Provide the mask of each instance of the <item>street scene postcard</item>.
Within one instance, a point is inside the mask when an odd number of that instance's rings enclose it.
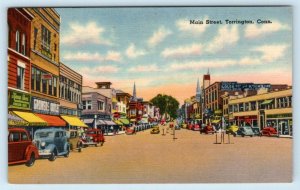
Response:
[[[78,8],[12,7],[7,9],[7,39],[8,107],[7,111],[8,159],[8,182],[14,184],[171,184],[194,183],[291,183],[293,179],[293,107],[292,56],[293,10],[291,6],[255,7],[85,7]]]

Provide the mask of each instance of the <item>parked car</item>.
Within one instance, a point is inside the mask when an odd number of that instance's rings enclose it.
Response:
[[[33,141],[37,148],[38,148],[40,157],[44,157],[50,159],[48,160],[53,161],[59,156],[69,157],[70,147],[70,145],[67,138],[66,131],[62,129],[54,128],[48,128],[44,129],[37,129],[34,135],[34,141]]]
[[[276,129],[272,127],[265,127],[265,128],[261,130],[260,135],[261,136],[278,136],[278,133]]]
[[[192,130],[192,129],[194,125],[192,124],[188,124],[187,127],[187,129]]]
[[[239,128],[239,127],[235,125],[231,125],[230,127],[226,129],[226,134],[233,134],[231,135],[236,136],[237,132]]]
[[[136,134],[135,128],[133,126],[131,127],[127,127],[125,131],[126,134],[129,135]]]
[[[180,130],[181,129],[180,125],[176,124],[175,126],[175,130]]]
[[[180,126],[184,129],[186,129],[187,128],[187,124],[184,123]]]
[[[29,167],[34,165],[35,161],[35,160],[39,158],[39,155],[37,147],[33,144],[31,138],[30,140],[30,136],[26,130],[21,128],[9,128],[8,131],[8,163],[9,165],[14,164],[26,163],[24,164]]]
[[[71,151],[76,150],[79,152],[81,152],[83,144],[82,146],[82,143],[81,138],[79,136],[77,132],[77,130],[69,130],[68,132],[67,130],[68,141],[70,145],[70,149]]]
[[[239,135],[241,135],[243,137],[248,136],[253,137],[254,135],[254,133],[251,127],[249,126],[242,126],[244,127],[240,127],[237,131],[236,134]]]
[[[98,146],[100,144],[102,147],[105,141],[104,134],[103,136],[102,130],[98,129],[94,129],[94,128],[92,129],[88,129],[82,137],[81,140],[82,138],[82,143],[84,147],[91,145]]]
[[[200,130],[200,134],[204,133],[207,134],[214,134],[215,132],[214,128],[210,125],[204,125]]]
[[[251,126],[252,129],[254,133],[254,135],[259,136],[260,135],[260,131],[259,127],[255,126]]]
[[[152,134],[159,134],[160,132],[159,127],[157,126],[153,128],[150,132]]]
[[[196,125],[193,125],[192,130],[195,131],[199,131],[200,130],[200,126],[198,124],[194,124]]]

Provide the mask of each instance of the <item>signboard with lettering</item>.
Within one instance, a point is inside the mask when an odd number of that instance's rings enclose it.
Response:
[[[48,80],[52,79],[52,74],[42,74],[42,79],[44,80]]]
[[[220,87],[221,91],[242,91],[246,89],[251,90],[257,90],[261,88],[267,88],[267,89],[271,88],[271,84],[262,84],[246,83],[229,82],[221,82]]]
[[[9,103],[8,107],[11,108],[26,109],[26,110],[30,109],[30,102],[31,96],[28,94],[22,92],[14,91],[9,91]]]
[[[59,104],[54,102],[49,101],[44,99],[40,99],[35,97],[32,97],[32,108],[33,112],[37,112],[38,113],[54,115],[59,115]]]

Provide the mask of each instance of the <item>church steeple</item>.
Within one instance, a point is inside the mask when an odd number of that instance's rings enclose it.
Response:
[[[197,80],[196,95],[196,99],[199,103],[200,102],[201,96],[201,91],[200,87],[199,78]]]
[[[133,90],[133,94],[131,98],[132,101],[137,101],[136,90],[135,81],[134,83]]]

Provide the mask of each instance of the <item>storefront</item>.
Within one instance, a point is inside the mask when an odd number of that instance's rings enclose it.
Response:
[[[236,116],[235,119],[236,123],[235,124],[239,126],[244,126],[248,125],[256,127],[258,126],[258,120],[257,115],[251,115],[247,116]]]
[[[293,134],[293,129],[292,125],[293,125],[292,117],[292,113],[287,113],[289,114],[274,114],[266,115],[266,126],[270,126],[276,128],[277,132],[278,130],[278,135],[283,135],[292,136]]]

